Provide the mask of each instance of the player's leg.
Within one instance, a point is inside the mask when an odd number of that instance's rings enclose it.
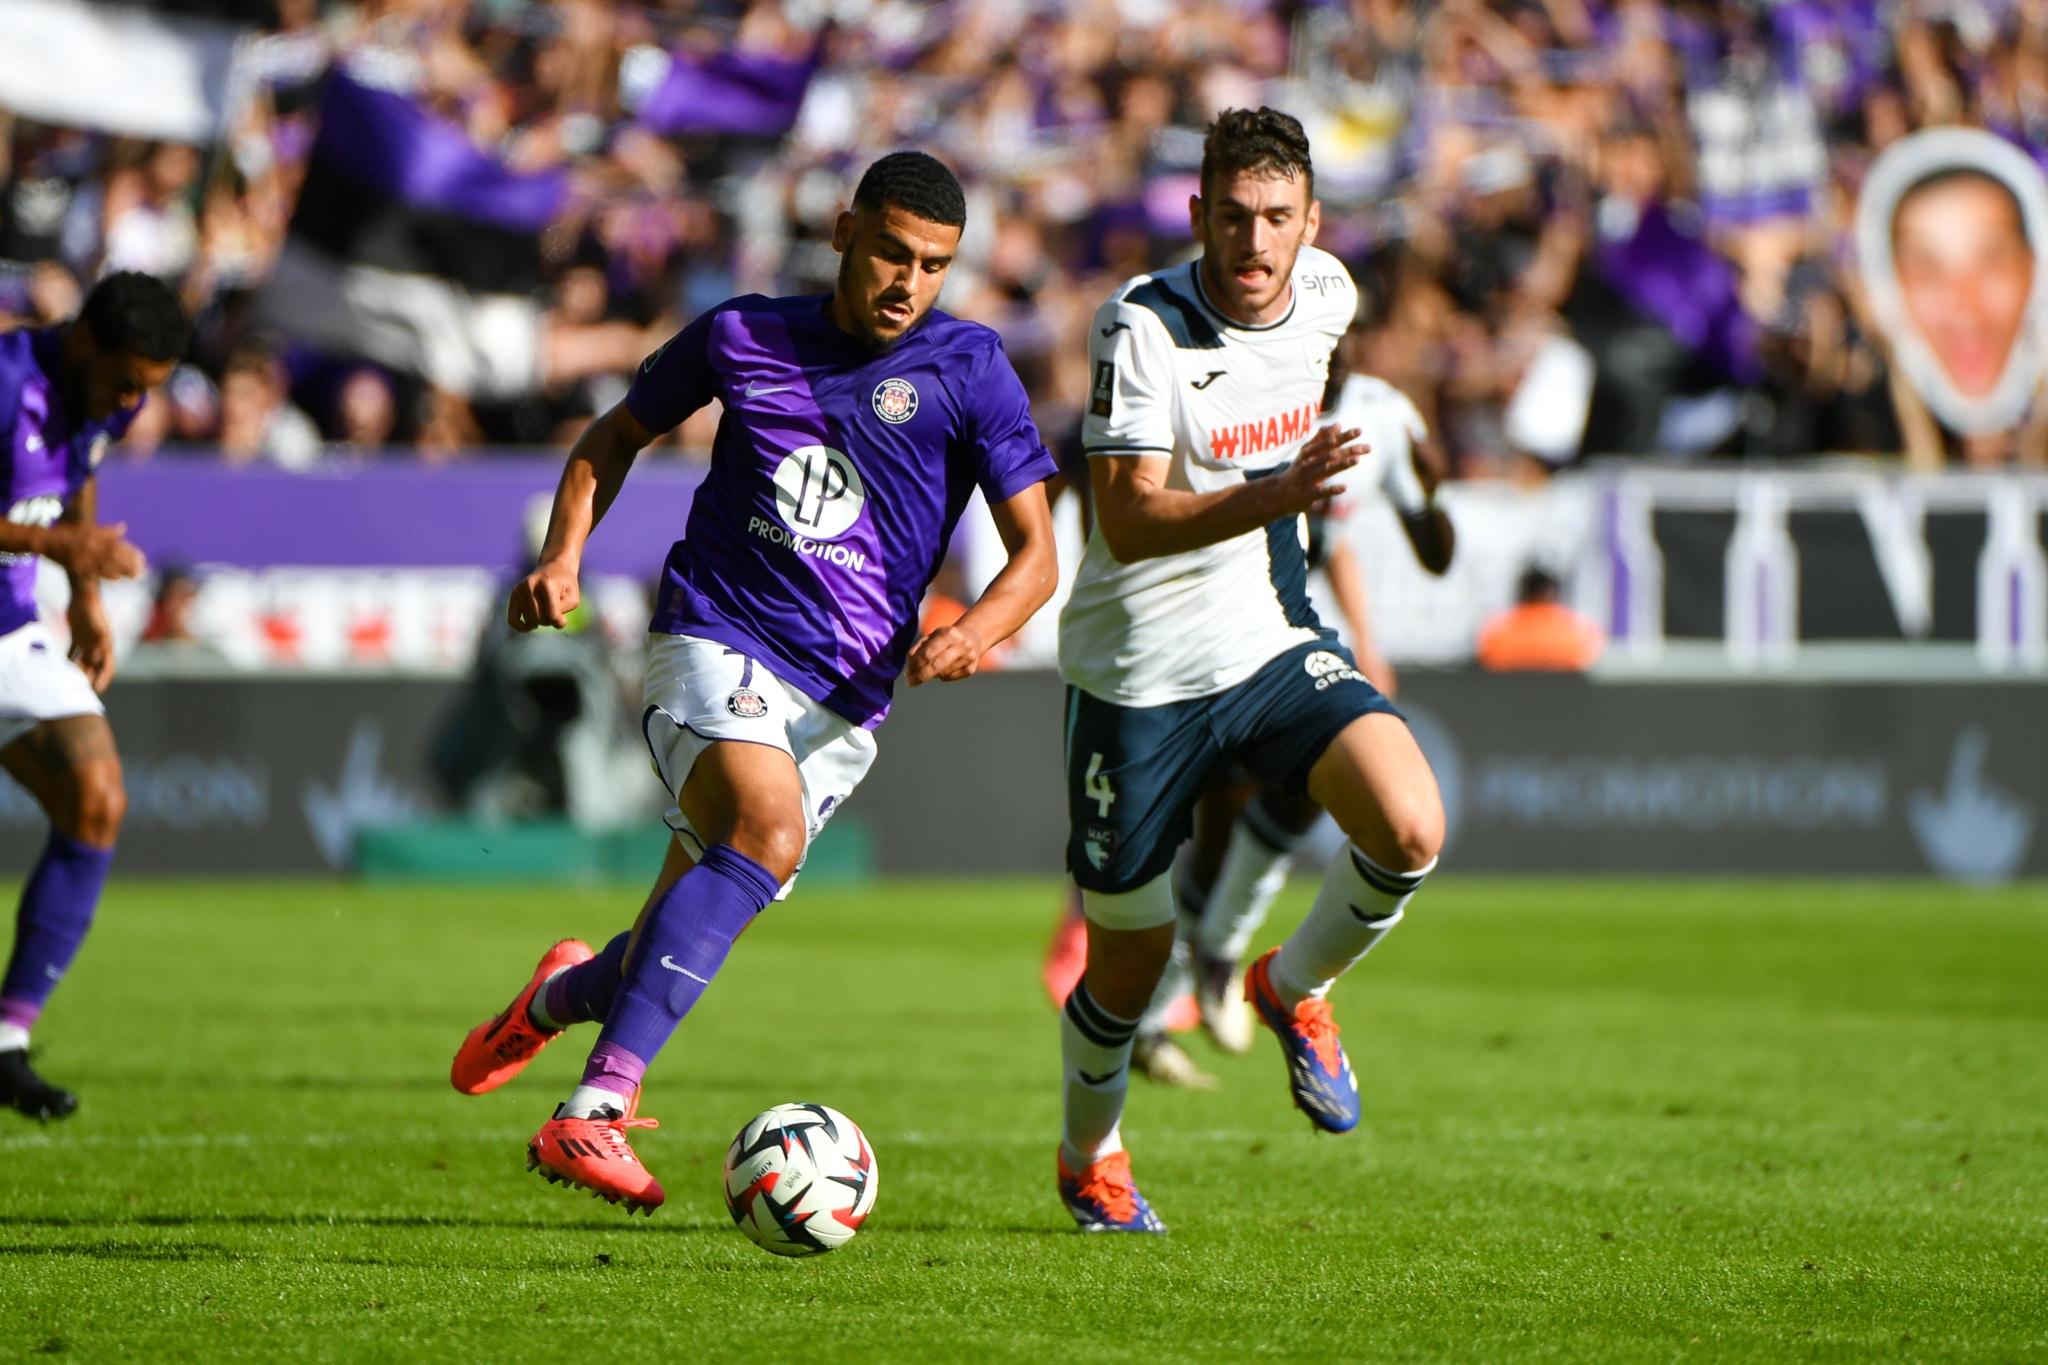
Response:
[[[1196,997],[1205,1029],[1220,1048],[1233,1054],[1248,1051],[1252,1040],[1252,1017],[1243,999],[1243,956],[1286,882],[1294,851],[1321,817],[1322,809],[1307,797],[1293,796],[1273,785],[1262,783],[1230,828],[1227,847],[1204,898],[1200,923],[1195,935],[1193,961]]]
[[[1173,1030],[1189,1027],[1188,1013],[1201,1020],[1200,1006],[1196,1005],[1195,940],[1206,898],[1229,843],[1229,831],[1241,806],[1256,784],[1231,765],[1222,765],[1204,783],[1193,817],[1193,835],[1180,850],[1171,876],[1177,915],[1173,952],[1141,1019],[1133,1044],[1132,1069],[1156,1082],[1184,1088],[1209,1089],[1218,1085],[1217,1078],[1201,1068],[1185,1048],[1171,1036]]]
[[[806,842],[803,785],[790,752],[765,744],[721,739],[700,746],[677,796],[681,826],[704,850],[694,859],[671,857],[670,866],[689,863],[665,890],[657,889],[622,951],[619,979],[600,1034],[576,1087],[529,1143],[528,1164],[552,1182],[578,1185],[611,1202],[650,1212],[665,1200],[663,1188],[638,1160],[624,1130],[655,1122],[637,1117],[640,1086],[647,1067],[714,979],[739,935],[797,871]],[[686,731],[684,743],[697,747],[696,732]]]
[[[1058,1166],[1060,1197],[1082,1230],[1161,1231],[1165,1230],[1137,1189],[1122,1145],[1120,1123],[1128,1088],[1133,1037],[1172,952],[1176,914],[1168,878],[1175,850],[1186,835],[1192,803],[1218,755],[1200,703],[1125,709],[1070,688],[1067,755],[1070,818],[1069,869],[1082,889],[1088,932],[1087,968],[1062,1009],[1063,1127]]]
[[[73,961],[91,925],[108,872],[125,807],[120,761],[105,716],[93,712],[43,720],[0,750],[0,764],[37,800],[52,824],[46,844],[20,895],[13,947],[0,986],[0,1102],[38,1119],[62,1118],[77,1108],[76,1096],[41,1079],[28,1064],[30,1029]],[[79,674],[77,684],[90,699],[90,687]]]
[[[633,937],[652,909],[694,864],[679,835],[672,837],[654,886],[632,928],[617,934],[596,954],[582,940],[566,939],[553,944],[543,955],[530,978],[504,1010],[470,1030],[451,1065],[451,1082],[460,1093],[475,1095],[497,1088],[519,1073],[545,1046],[572,1024],[605,1020],[622,981],[625,956]]]
[[[1351,841],[1333,862],[1311,911],[1283,946],[1262,957],[1246,975],[1246,997],[1283,1047],[1294,1103],[1322,1130],[1343,1133],[1356,1125],[1360,1112],[1357,1085],[1326,998],[1330,984],[1398,923],[1402,908],[1432,864],[1442,839],[1443,818],[1434,778],[1404,722],[1335,642],[1317,642],[1282,655],[1242,688],[1240,706],[1224,719],[1231,749],[1264,778],[1327,808]]]

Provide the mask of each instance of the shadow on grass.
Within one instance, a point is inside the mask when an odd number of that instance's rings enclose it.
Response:
[[[221,1245],[210,1243],[193,1243],[165,1245],[118,1242],[112,1240],[84,1245],[22,1245],[0,1246],[0,1256],[65,1256],[104,1260],[128,1261],[181,1262],[201,1260],[238,1259],[240,1254]]]

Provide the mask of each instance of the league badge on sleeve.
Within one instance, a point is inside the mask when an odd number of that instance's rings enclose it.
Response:
[[[90,445],[87,460],[89,469],[96,470],[104,460],[111,443],[111,438],[107,433],[102,432],[95,435]]]
[[[919,397],[914,387],[905,379],[893,377],[884,380],[875,389],[872,398],[873,409],[879,418],[893,425],[903,424],[914,416],[919,406]]]

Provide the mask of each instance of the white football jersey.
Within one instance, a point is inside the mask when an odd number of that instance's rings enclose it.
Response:
[[[1360,431],[1358,442],[1369,449],[1353,467],[1339,473],[1332,481],[1343,490],[1331,511],[1339,518],[1347,514],[1358,497],[1374,489],[1385,496],[1399,514],[1412,517],[1427,507],[1427,496],[1414,466],[1414,445],[1427,437],[1426,423],[1408,396],[1385,380],[1357,372],[1346,377],[1331,408],[1327,424]]]
[[[1228,488],[1287,464],[1318,425],[1332,353],[1356,313],[1357,290],[1344,264],[1320,249],[1303,247],[1293,270],[1293,303],[1283,319],[1257,328],[1231,321],[1209,303],[1195,262],[1128,281],[1097,311],[1089,336],[1093,380],[1082,431],[1089,457],[1151,454],[1170,458],[1167,487],[1203,493]],[[1212,545],[1126,565],[1116,562],[1097,527],[1092,531],[1060,626],[1060,668],[1067,682],[1120,706],[1155,706],[1213,694],[1246,680],[1269,660],[1321,632],[1306,591],[1305,526],[1298,518]]]

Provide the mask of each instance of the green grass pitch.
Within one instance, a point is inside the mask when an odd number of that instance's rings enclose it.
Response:
[[[602,937],[635,908],[637,892],[114,881],[93,940],[38,1032],[46,1073],[82,1093],[79,1116],[45,1130],[0,1113],[0,1358],[537,1361],[737,1360],[2048,1361],[2048,888],[1975,893],[1928,886],[1442,879],[1425,891],[1403,929],[1335,995],[1368,1110],[1358,1133],[1317,1138],[1287,1104],[1275,1045],[1232,1059],[1190,1043],[1224,1085],[1203,1095],[1137,1084],[1125,1131],[1143,1187],[1174,1231],[1164,1239],[1077,1236],[1052,1193],[1058,1044],[1036,969],[1060,895],[1050,880],[811,887],[763,918],[652,1073],[644,1107],[663,1127],[634,1139],[671,1198],[650,1222],[525,1174],[522,1142],[569,1085],[593,1032],[582,1029],[500,1093],[464,1100],[446,1085],[447,1060],[465,1028],[502,1005],[552,936]],[[864,1124],[880,1159],[879,1211],[847,1250],[794,1263],[764,1255],[731,1228],[718,1194],[722,1149],[746,1117],[790,1098],[829,1102]],[[1275,920],[1291,924],[1307,897],[1298,883]]]

